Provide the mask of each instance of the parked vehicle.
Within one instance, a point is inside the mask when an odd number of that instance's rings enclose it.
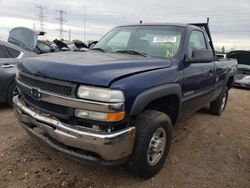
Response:
[[[0,94],[0,103],[7,103],[12,106],[13,102],[12,103],[13,96],[17,94],[18,92],[16,88],[15,81],[16,69],[16,65],[22,61],[27,57],[32,57],[38,54],[50,53],[55,51],[50,45],[42,41],[38,41],[38,35],[44,35],[44,32],[36,32],[28,28],[22,27],[16,27],[9,32],[8,42],[0,41],[0,88],[2,92]]]
[[[20,62],[25,58],[27,57],[36,56],[36,54],[23,49],[16,46],[12,44],[2,41],[0,41],[0,92],[0,103],[5,103],[5,102],[11,105],[13,104],[12,100],[14,95],[17,95],[18,92],[16,86],[15,82],[16,70],[16,65]]]
[[[237,59],[238,63],[238,69],[233,86],[239,88],[241,88],[250,89],[250,51],[247,51],[239,50],[237,51],[233,51],[227,54],[228,59],[229,58],[232,58]]]
[[[83,51],[84,52],[88,50],[89,49],[87,45],[81,41],[79,40],[74,40],[71,44],[72,47],[71,48],[72,51]]]
[[[53,42],[55,43],[58,50],[55,51],[71,51],[71,50],[68,46],[68,45],[64,43],[64,42],[57,39],[56,38]]]
[[[57,51],[49,44],[43,41],[38,40],[37,43],[37,44],[34,50],[35,53],[39,54],[52,53]]]
[[[88,45],[89,50],[90,49],[95,46],[98,42],[99,41],[90,41]]]
[[[56,44],[56,48],[59,49],[55,51],[69,51],[80,52],[84,52],[88,50],[88,46],[83,43],[82,41],[76,40],[71,43],[67,44],[64,42],[60,40],[56,39],[53,42]]]
[[[128,168],[140,177],[149,178],[159,172],[163,165],[170,149],[173,126],[180,117],[198,110],[209,104],[211,113],[219,115],[225,110],[228,99],[228,91],[232,86],[237,66],[237,61],[233,59],[217,59],[210,34],[208,24],[155,24],[145,25],[141,24],[117,27],[104,36],[91,50],[84,53],[72,52],[48,55],[36,58],[28,58],[18,65],[17,82],[21,95],[13,98],[18,119],[23,128],[34,138],[56,150],[64,154],[78,159],[82,161],[96,163],[104,165],[120,165],[126,163]]]

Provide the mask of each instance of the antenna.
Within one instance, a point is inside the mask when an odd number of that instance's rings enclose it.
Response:
[[[36,28],[36,25],[34,21],[33,25],[33,29],[35,32]]]
[[[71,29],[70,27],[68,32],[69,36],[69,40],[68,38],[69,42],[71,42]]]
[[[63,34],[65,31],[63,28],[64,23],[68,21],[63,17],[68,13],[66,11],[60,10],[56,10],[56,11],[59,15],[59,17],[55,19],[59,21],[59,37],[62,41],[63,39]]]
[[[85,5],[84,10],[84,41],[86,44],[87,40],[86,34],[87,30],[86,32],[87,29],[86,28],[87,22],[86,24],[87,18],[87,9]]]

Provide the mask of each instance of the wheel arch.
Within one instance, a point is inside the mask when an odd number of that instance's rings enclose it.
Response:
[[[227,88],[230,89],[233,87],[234,79],[234,75],[231,75],[228,79],[226,83]]]
[[[224,87],[224,88],[227,87],[229,89],[231,89],[233,85],[235,73],[233,72],[229,72],[225,80]]]
[[[138,95],[136,99],[135,100],[130,112],[130,115],[137,115],[143,111],[147,109],[156,110],[163,112],[169,115],[171,119],[173,124],[174,124],[179,117],[181,106],[181,102],[182,90],[180,84],[176,84],[172,83],[174,84],[168,84],[155,87],[145,91]],[[165,106],[164,104],[170,104]],[[172,109],[172,114],[171,112]]]
[[[8,80],[8,82],[5,87],[5,89],[4,96],[5,94],[4,98],[7,103],[8,99],[8,93],[11,85],[14,84],[15,84],[15,77],[13,78]]]

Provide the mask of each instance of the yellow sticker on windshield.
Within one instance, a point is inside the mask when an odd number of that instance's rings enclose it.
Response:
[[[168,43],[165,45],[166,53],[166,58],[172,58],[174,56],[175,52],[176,45],[172,43]]]
[[[166,54],[166,58],[172,58],[174,56],[173,51],[168,51],[167,49]]]

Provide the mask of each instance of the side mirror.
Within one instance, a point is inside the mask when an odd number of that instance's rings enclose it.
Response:
[[[212,50],[206,49],[195,49],[192,54],[192,58],[187,61],[190,63],[207,63],[212,61],[216,59],[215,58]]]

